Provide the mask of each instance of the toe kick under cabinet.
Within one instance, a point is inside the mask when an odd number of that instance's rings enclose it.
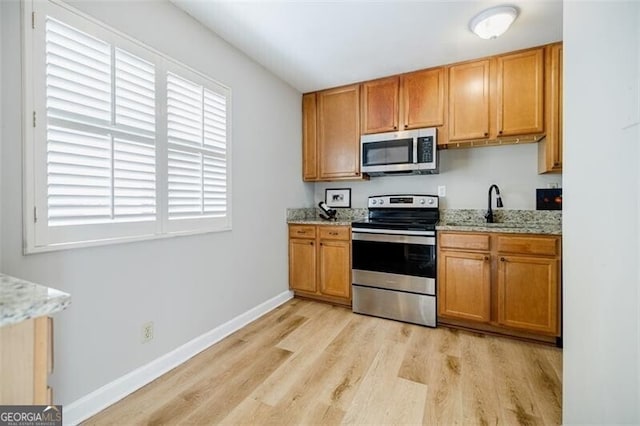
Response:
[[[510,234],[475,232],[443,232],[438,233],[438,320],[440,324],[537,340],[561,345],[561,237],[552,235]]]
[[[323,301],[351,306],[351,231],[350,226],[333,225],[317,225],[289,224],[289,286],[296,296],[311,298]]]

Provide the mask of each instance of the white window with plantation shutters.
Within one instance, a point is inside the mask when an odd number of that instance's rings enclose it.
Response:
[[[27,3],[25,9],[25,79],[34,84],[25,86],[25,115],[33,120],[25,120],[25,252],[31,252],[231,229],[229,108],[230,90],[207,77],[78,12],[66,4],[51,1]]]
[[[168,189],[167,193],[169,229],[180,228],[185,222],[195,218],[208,220],[213,222],[226,220],[227,214],[227,94],[225,89],[202,81],[195,76],[188,79],[168,71],[167,78]]]

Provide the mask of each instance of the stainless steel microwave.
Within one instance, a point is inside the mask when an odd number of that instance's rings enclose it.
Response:
[[[365,135],[361,136],[361,171],[372,176],[399,174],[438,174],[437,132],[435,128],[422,128],[413,130]]]

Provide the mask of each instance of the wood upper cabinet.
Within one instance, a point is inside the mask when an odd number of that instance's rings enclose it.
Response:
[[[517,53],[498,56],[496,60],[497,76],[496,84],[497,94],[497,136],[512,136],[542,133],[544,129],[544,48],[538,48]]]
[[[456,318],[466,319],[481,322],[489,322],[491,318],[491,266],[489,253],[473,253],[454,251],[443,251],[440,253],[438,274],[439,280],[439,289],[438,298],[440,315]]]
[[[362,84],[362,134],[386,132],[394,131],[398,129],[399,107],[399,77],[391,77],[367,82]]]
[[[445,125],[445,94],[446,88],[445,69],[441,67],[439,68],[429,69],[410,73],[402,75],[400,84],[401,92],[402,125],[403,129],[411,129],[427,127],[437,127]]]
[[[536,332],[552,335],[559,335],[559,317],[558,313],[560,297],[558,277],[558,260],[554,258],[546,258],[527,256],[517,256],[501,255],[498,262],[498,322],[502,325],[527,331]]]
[[[360,92],[359,85],[352,85],[343,87],[317,92],[317,117],[318,171],[320,180],[328,180],[344,178],[356,178],[361,176],[360,169]]]
[[[524,337],[534,336],[539,340],[552,339],[560,335],[561,301],[560,269],[561,239],[556,236],[521,234],[440,232],[438,236],[438,301],[440,322]]]
[[[545,61],[545,117],[546,137],[540,142],[539,149],[539,173],[556,172],[554,173],[562,172],[563,158],[563,47],[562,42],[545,47],[546,60]]]
[[[452,66],[448,67],[449,79],[449,141],[472,139],[481,139],[489,137],[489,94],[490,60],[486,59]]]
[[[316,93],[303,94],[303,172],[303,181],[312,181],[317,180],[318,176],[317,138],[317,116]]]
[[[351,305],[351,234],[349,226],[321,225],[304,225],[290,224],[289,229],[289,286],[298,295],[346,305]]]
[[[361,110],[363,134],[387,132],[427,127],[442,127],[445,122],[445,98],[446,84],[444,68],[440,67],[366,82],[362,84],[362,103]]]
[[[449,141],[482,140],[492,140],[508,137],[544,134],[545,128],[545,51],[543,47],[517,52],[450,66],[448,87],[449,95]]]

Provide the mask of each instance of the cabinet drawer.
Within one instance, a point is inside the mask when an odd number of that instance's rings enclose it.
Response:
[[[558,239],[555,237],[542,237],[520,236],[498,236],[497,241],[497,251],[504,253],[510,253],[555,256],[559,254],[559,248]]]
[[[289,225],[289,238],[306,238],[315,239],[316,235],[316,227],[313,225]]]
[[[344,240],[350,240],[351,234],[350,227],[346,226],[319,226],[319,235],[321,239]]]
[[[441,248],[469,249],[474,250],[489,250],[490,246],[490,234],[472,234],[450,233],[443,233],[439,235],[439,243]]]

